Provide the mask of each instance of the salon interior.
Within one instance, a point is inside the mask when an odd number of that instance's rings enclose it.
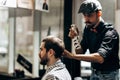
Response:
[[[80,39],[82,36],[83,30],[85,25],[84,22],[82,14],[78,14],[78,10],[82,1],[85,1],[83,0],[47,0],[48,5],[48,9],[46,10],[42,9],[42,4],[45,0],[0,0],[0,80],[40,80],[44,73],[46,68],[46,66],[44,66],[39,63],[40,61],[38,54],[39,52],[39,47],[42,39],[49,35],[53,35],[63,40],[65,44],[65,48],[70,51],[74,53],[74,49],[73,44],[71,40],[68,36],[69,30],[71,24],[75,24],[78,26],[80,33]],[[120,0],[107,0],[109,1],[103,0],[98,0],[100,1],[103,8],[103,14],[102,16],[104,20],[113,24],[120,35]],[[91,74],[91,64],[88,62],[82,61],[78,61],[66,58],[62,59],[71,75],[73,80],[74,80],[75,77],[80,77],[84,80],[89,80],[89,78]],[[89,54],[89,51],[87,51],[86,54]]]

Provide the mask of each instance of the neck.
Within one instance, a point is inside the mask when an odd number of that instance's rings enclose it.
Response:
[[[47,65],[47,66],[51,66],[55,64],[59,59],[60,58],[54,58],[50,59]]]
[[[98,20],[96,24],[96,26],[95,24],[93,28],[96,28],[99,24],[99,22],[103,19],[101,18],[102,17],[98,18]]]

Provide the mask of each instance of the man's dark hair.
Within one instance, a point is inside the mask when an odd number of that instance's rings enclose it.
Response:
[[[81,3],[78,13],[84,13],[88,14],[99,11],[100,10],[101,12],[102,8],[102,7],[99,1],[97,0],[85,0]]]
[[[44,48],[46,48],[46,51],[50,51],[48,50],[53,49],[55,52],[55,56],[54,54],[55,58],[60,58],[62,55],[64,51],[64,47],[65,49],[63,41],[56,37],[50,36],[49,36],[47,37],[41,41],[44,42],[45,42]]]

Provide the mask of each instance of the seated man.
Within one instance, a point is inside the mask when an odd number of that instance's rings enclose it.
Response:
[[[58,38],[50,36],[46,37],[48,38],[43,39],[41,43],[40,48],[39,56],[41,60],[40,63],[44,65],[47,65],[47,68],[45,73],[42,79],[43,80],[71,80],[71,77],[68,71],[65,66],[61,61],[60,59],[64,51],[64,45],[63,41]]]

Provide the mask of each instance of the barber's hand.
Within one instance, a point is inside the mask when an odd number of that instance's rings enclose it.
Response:
[[[72,24],[70,29],[69,34],[68,36],[72,39],[77,36],[79,35],[79,31],[75,24]]]
[[[73,54],[66,50],[64,50],[63,56],[71,59],[73,58],[74,54]]]

